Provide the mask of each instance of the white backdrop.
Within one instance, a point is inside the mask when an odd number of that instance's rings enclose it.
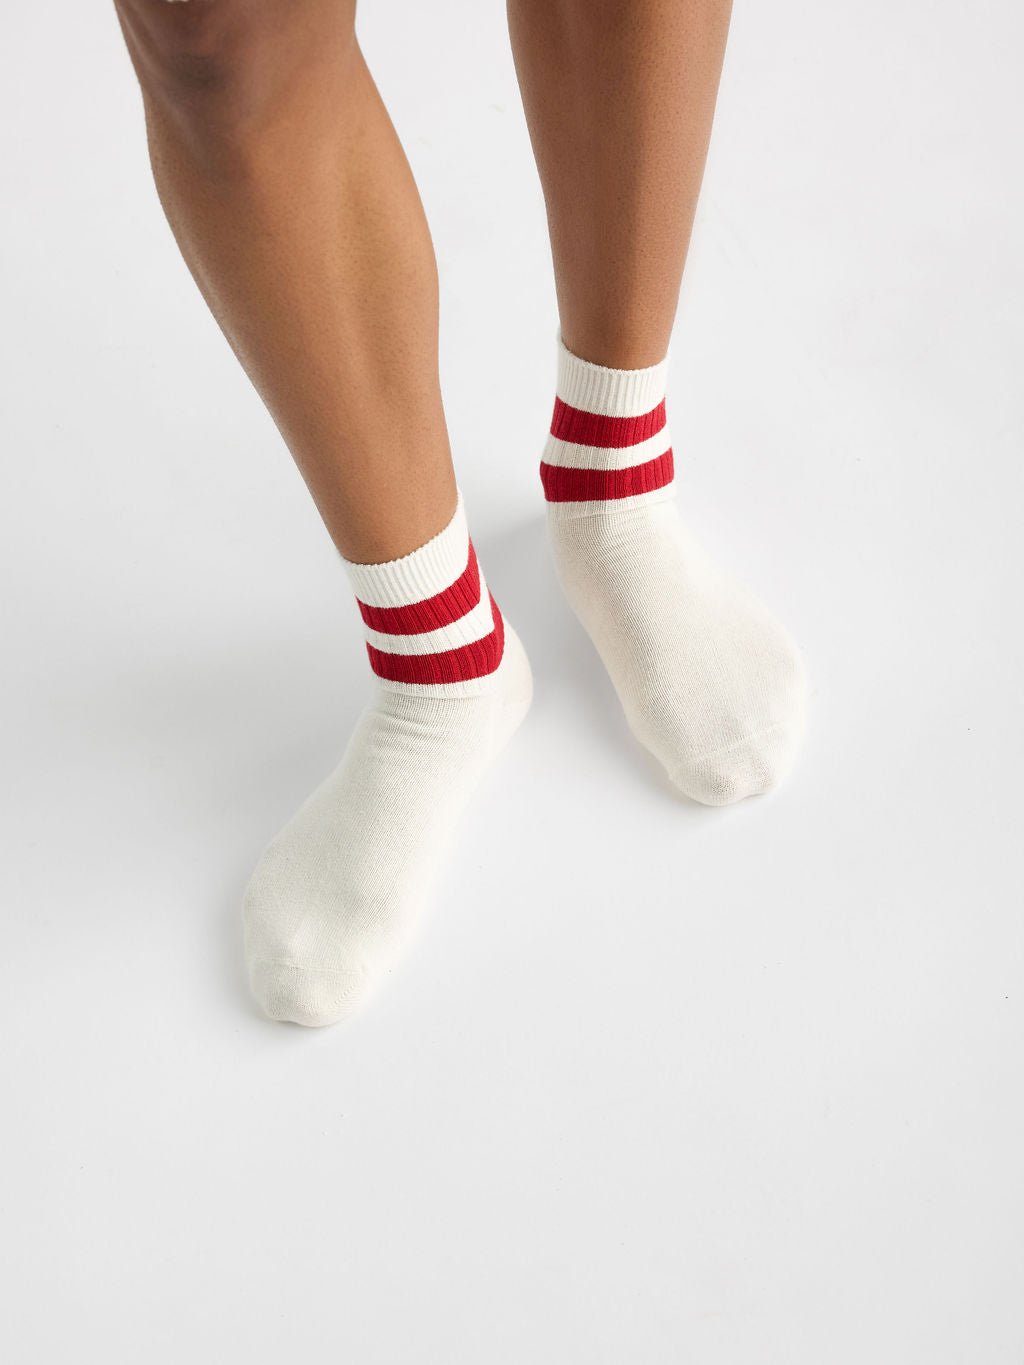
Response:
[[[813,693],[803,763],[778,795],[723,812],[675,800],[630,739],[589,644],[552,587],[536,467],[551,402],[555,319],[544,220],[498,4],[365,2],[360,30],[428,203],[442,273],[444,380],[461,480],[495,591],[533,656],[536,710],[469,818],[417,953],[357,1022],[317,1034],[265,1023],[248,1002],[240,957],[238,895],[260,847],[338,756],[370,684],[354,612],[333,551],[275,433],[179,262],[148,177],[138,97],[110,7],[62,0],[6,14],[0,109],[2,172],[2,700],[0,1055],[3,1356],[16,1365],[98,1358],[109,1364],[340,1359],[364,1365],[741,1365],[1020,1365],[1024,1357],[1024,1178],[1021,812],[1022,193],[1021,8],[1009,0],[739,3],[673,357],[671,401],[683,503],[703,538],[766,597],[803,643]],[[500,385],[481,365],[489,345],[501,347]]]

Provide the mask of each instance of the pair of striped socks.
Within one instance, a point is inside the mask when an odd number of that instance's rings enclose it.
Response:
[[[526,652],[487,588],[469,533],[461,495],[450,523],[425,546],[390,564],[346,564],[362,617],[371,668],[380,680],[376,699],[361,716],[339,767],[311,796],[265,851],[247,887],[244,908],[246,952],[254,995],[269,1017],[311,1025],[329,1024],[353,1012],[388,972],[410,937],[429,892],[433,872],[473,791],[529,710],[532,687]],[[673,457],[665,408],[665,363],[638,371],[613,370],[583,361],[560,344],[557,399],[541,469],[555,563],[566,595],[590,635],[613,681],[631,729],[686,797],[717,806],[764,792],[777,783],[791,764],[803,727],[804,685],[799,655],[785,631],[756,599],[719,572],[681,523],[673,493]]]

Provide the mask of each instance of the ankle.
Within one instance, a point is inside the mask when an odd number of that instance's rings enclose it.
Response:
[[[460,493],[454,514],[444,529],[407,556],[376,565],[344,561],[362,618],[370,666],[386,688],[439,697],[477,695],[488,688],[504,654],[504,624],[502,615],[486,584],[470,537]]]
[[[556,397],[551,427],[540,470],[546,498],[556,518],[572,518],[634,506],[646,500],[663,500],[670,497],[675,468],[666,416],[665,393],[667,359],[643,369],[618,370],[584,361],[560,343]]]

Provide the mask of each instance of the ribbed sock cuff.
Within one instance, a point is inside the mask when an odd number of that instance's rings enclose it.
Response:
[[[456,510],[448,525],[420,548],[396,560],[378,564],[359,564],[344,560],[362,619],[370,665],[385,687],[438,696],[477,695],[500,666],[504,650],[504,625],[499,609],[488,590],[469,537],[462,497],[458,492]]]
[[[395,607],[416,603],[435,596],[455,582],[466,569],[469,550],[469,536],[462,495],[459,490],[455,512],[447,525],[421,547],[398,559],[377,564],[363,564],[343,560],[355,596],[362,602],[375,607]]]
[[[574,408],[605,416],[632,417],[647,413],[661,402],[665,395],[668,357],[658,364],[645,369],[631,370],[617,370],[592,363],[572,354],[559,338],[557,394],[562,401]]]
[[[588,362],[570,352],[559,340],[557,393],[550,431],[541,462],[540,473],[550,518],[557,521],[608,514],[671,499],[675,466],[666,416],[665,391],[668,360],[644,369],[618,370]]]

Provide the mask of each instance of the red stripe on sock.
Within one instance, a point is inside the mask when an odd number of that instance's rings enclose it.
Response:
[[[370,628],[387,634],[408,635],[423,633],[452,624],[478,605],[481,593],[480,578],[475,550],[470,540],[467,567],[456,582],[434,596],[414,604],[395,607],[374,607],[356,599],[364,622]]]
[[[670,483],[674,475],[673,453],[671,448],[662,455],[646,462],[618,470],[601,470],[552,465],[542,460],[540,470],[546,500],[550,502],[593,501],[617,499],[653,491]]]
[[[415,684],[445,684],[468,680],[492,673],[498,666],[503,655],[504,639],[503,619],[493,596],[489,594],[494,628],[486,637],[450,650],[421,655],[402,655],[382,651],[368,643],[367,649],[372,669],[379,676],[390,681]]]
[[[601,448],[624,448],[648,439],[662,430],[666,424],[666,408],[664,400],[648,413],[633,417],[603,416],[570,406],[556,397],[550,433],[557,438],[572,443]]]

